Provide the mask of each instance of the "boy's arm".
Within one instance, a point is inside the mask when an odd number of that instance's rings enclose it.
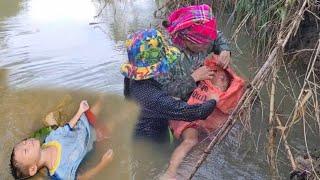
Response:
[[[69,122],[68,125],[69,123],[70,128],[74,128],[76,125],[81,116],[85,111],[89,110],[89,106],[87,102],[87,101],[84,100],[80,102],[79,108],[77,112]]]
[[[46,137],[55,129],[57,128],[53,126],[47,126],[45,127],[44,127],[38,130],[32,134],[30,138],[35,138],[39,140],[40,140],[41,143],[43,143]]]
[[[211,79],[214,74],[212,70],[205,66],[199,67],[199,68],[195,70],[190,74],[188,72],[185,68],[187,67],[190,68],[187,64],[184,64],[182,59],[178,59],[180,60],[172,67],[171,68],[169,74],[164,77],[159,81],[162,85],[162,89],[166,91],[170,96],[177,97],[183,100],[183,101],[187,101],[192,92],[196,89],[197,85],[196,82],[203,80]],[[181,57],[185,59],[186,56]]]
[[[99,173],[112,161],[113,157],[113,151],[110,149],[104,154],[100,162],[94,167],[83,174],[77,177],[79,178],[76,179],[81,180],[87,180],[91,179]]]
[[[200,104],[198,104],[190,105],[185,102],[181,100],[177,100],[172,97],[168,96],[162,96],[162,97],[158,99],[159,106],[157,107],[159,114],[161,114],[173,120],[192,121],[201,119],[203,120],[207,118],[213,111],[216,105],[216,101],[215,99],[211,99],[207,101]]]
[[[196,82],[191,75],[186,72],[185,66],[183,61],[185,56],[180,56],[175,65],[171,67],[169,73],[165,76],[160,79],[159,83],[162,84],[162,89],[167,92],[170,96],[177,97],[183,100],[187,101],[187,100],[192,92],[197,86]]]

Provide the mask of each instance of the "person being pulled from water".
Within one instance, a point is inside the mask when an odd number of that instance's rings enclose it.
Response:
[[[165,140],[167,135],[169,120],[172,119],[182,121],[192,121],[200,119],[206,119],[213,111],[217,101],[216,95],[208,98],[208,101],[198,104],[190,105],[183,101],[175,99],[161,89],[161,84],[154,79],[160,76],[165,76],[173,65],[174,66],[175,62],[181,54],[177,48],[167,46],[160,32],[155,29],[147,29],[130,34],[126,42],[129,61],[121,66],[121,72],[127,80],[131,80],[129,86],[125,83],[125,90],[131,99],[135,100],[140,105],[141,111],[135,130],[135,137],[139,139],[145,137],[149,139],[161,142]]]
[[[49,176],[53,179],[91,179],[108,165],[112,161],[113,155],[113,151],[110,149],[105,153],[98,164],[94,168],[79,176],[77,176],[77,171],[80,164],[86,155],[92,148],[96,137],[96,133],[93,127],[96,123],[95,117],[99,112],[101,108],[99,103],[94,104],[92,108],[89,109],[89,104],[85,101],[81,101],[78,111],[70,121],[64,126],[51,131],[45,139],[45,142],[41,147],[39,139],[31,138],[22,141],[14,146],[11,156],[10,165],[12,174],[15,179],[25,179],[34,176],[40,169],[45,168],[49,170]]]
[[[63,126],[66,122],[65,123],[66,119],[62,117],[62,108],[65,104],[66,105],[64,101],[68,101],[68,98],[71,98],[70,96],[65,96],[65,98],[57,107],[62,106],[56,110],[52,111],[47,114],[43,120],[45,126],[35,131],[30,137],[30,138],[34,138],[39,140],[41,144],[44,143],[44,142],[46,138],[52,131],[56,130],[59,126]],[[94,127],[96,136],[96,141],[99,142],[106,139],[110,138],[113,126],[115,125],[110,122],[104,122],[97,120],[96,120],[98,115],[100,114],[102,106],[103,106],[104,97],[100,94],[98,98],[95,102],[93,106],[94,107],[87,111],[86,110],[85,114],[93,127]]]

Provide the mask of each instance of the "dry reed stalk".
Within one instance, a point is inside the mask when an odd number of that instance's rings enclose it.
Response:
[[[317,173],[313,164],[313,160],[310,153],[308,146],[307,140],[306,125],[306,120],[303,112],[303,119],[302,117],[303,121],[303,128],[304,140],[306,148],[308,158],[311,162],[311,165],[313,173],[317,178],[318,179],[320,179],[317,174]]]
[[[320,179],[315,168],[313,160],[310,154],[310,152],[308,146],[307,139],[306,124],[306,120],[304,111],[302,111],[303,128],[304,132],[304,139],[307,153],[308,157],[311,162],[312,171],[315,178]],[[318,56],[320,52],[320,39],[319,37],[317,45],[318,44],[314,55],[314,59],[309,63],[308,70],[309,70],[308,73],[305,78],[304,85],[302,89],[304,89],[309,82],[310,82],[309,79],[312,73],[314,74],[314,66]],[[313,94],[314,96],[317,96],[317,94]],[[307,98],[305,98],[301,100],[301,102],[305,99]],[[314,112],[317,113],[317,111]],[[298,96],[301,97],[303,96]],[[316,98],[318,97],[314,97]],[[298,103],[299,105],[299,102]]]
[[[180,7],[188,5],[192,5],[191,4],[188,0],[168,0],[164,1],[163,5],[158,8],[158,9],[154,11],[154,16],[155,18],[164,19],[170,12],[171,11]],[[196,1],[195,3],[197,3]]]
[[[284,141],[285,151],[286,149],[287,156],[291,164],[292,170],[296,170],[297,168],[294,158],[294,157],[290,148],[289,144],[287,140],[287,137],[285,133],[286,128],[282,125],[281,121],[278,115],[276,115],[276,120],[278,124],[277,130],[278,128],[281,132],[281,136]]]
[[[154,15],[155,18],[163,18],[165,16],[166,12],[163,12],[163,8],[164,9],[171,7],[176,3],[175,1],[171,1],[167,0],[168,1],[164,1],[166,2],[156,10],[155,10],[153,15]],[[157,14],[160,13],[160,15]]]

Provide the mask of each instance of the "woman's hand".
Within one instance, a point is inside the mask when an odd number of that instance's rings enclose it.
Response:
[[[203,80],[207,80],[212,79],[212,76],[214,76],[214,71],[213,71],[209,68],[205,66],[203,66],[199,68],[194,71],[191,75],[195,81],[196,82]]]
[[[82,113],[87,112],[85,111],[89,110],[90,107],[89,106],[86,100],[82,100],[80,103],[79,108],[79,112]]]
[[[223,50],[225,51],[221,51],[220,55],[218,57],[218,65],[222,67],[224,69],[226,69],[229,65],[231,59],[231,55],[230,51],[227,51]]]

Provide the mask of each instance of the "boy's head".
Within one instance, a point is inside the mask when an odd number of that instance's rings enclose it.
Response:
[[[31,139],[27,139],[15,145],[12,152],[10,161],[10,165],[12,173],[15,179],[23,179],[32,176],[36,174],[38,169],[38,164],[40,160],[41,150],[40,141],[36,139],[32,138]]]
[[[222,91],[226,91],[230,85],[232,79],[230,74],[225,70],[218,66],[215,66],[214,71],[214,75],[212,79],[211,78],[211,83],[216,87],[220,89]]]

